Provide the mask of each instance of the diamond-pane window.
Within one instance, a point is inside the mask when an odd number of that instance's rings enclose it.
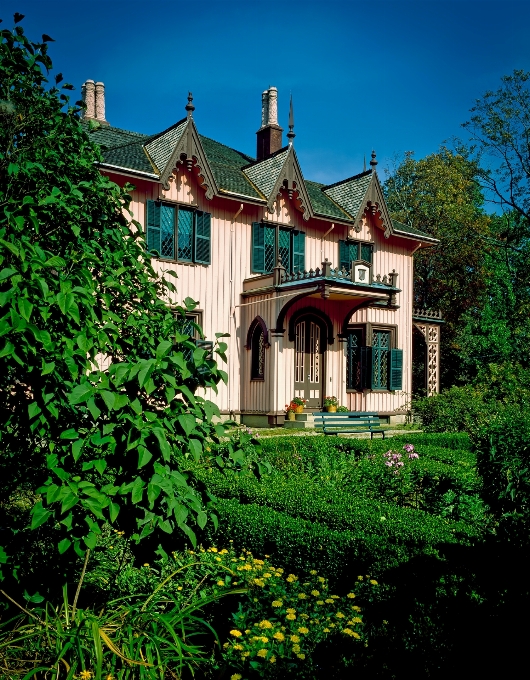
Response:
[[[178,212],[178,260],[192,261],[193,247],[192,249],[193,239],[193,211],[180,208]]]
[[[372,337],[372,389],[389,389],[389,364],[390,342],[390,331],[374,330]]]
[[[373,246],[372,244],[360,243],[360,259],[365,261],[371,264],[372,262]]]
[[[175,210],[173,206],[161,205],[160,212],[161,245],[160,256],[165,259],[175,259],[175,244],[174,231]]]
[[[291,270],[291,235],[290,231],[283,229],[279,229],[278,253],[278,257],[281,258],[282,264],[289,273]]]
[[[347,376],[347,389],[360,390],[362,389],[361,354],[361,350],[363,335],[362,329],[353,329],[348,331],[347,342],[347,356],[346,360]]]
[[[276,264],[275,251],[275,243],[276,229],[272,227],[265,226],[265,237],[264,241],[265,253],[265,272],[271,272]]]

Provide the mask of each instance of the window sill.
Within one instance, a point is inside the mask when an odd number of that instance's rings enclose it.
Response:
[[[162,263],[177,264],[187,266],[196,267],[201,266],[206,267],[211,266],[208,264],[191,262],[189,261],[178,260],[153,257],[152,255],[152,259]]]
[[[265,382],[265,378],[264,377],[262,378],[251,378],[251,382]]]

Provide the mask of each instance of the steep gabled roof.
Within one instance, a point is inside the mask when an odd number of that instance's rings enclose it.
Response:
[[[149,176],[166,186],[175,166],[185,160],[189,165],[194,157],[199,168],[199,177],[208,199],[217,194],[229,194],[266,204],[269,211],[273,212],[274,204],[281,189],[285,187],[291,195],[295,191],[305,219],[314,216],[354,223],[359,229],[359,221],[368,205],[377,213],[379,222],[387,237],[392,234],[432,244],[439,241],[424,232],[392,220],[388,212],[377,173],[369,170],[331,185],[325,185],[304,179],[293,145],[284,147],[267,159],[261,161],[211,139],[198,134],[193,118],[189,117],[179,121],[169,128],[155,135],[145,135],[109,126],[102,126],[89,131],[91,138],[101,146],[104,166]]]
[[[325,187],[323,188],[323,192],[349,215],[351,219],[356,219],[372,179],[372,171],[369,170],[360,174]]]

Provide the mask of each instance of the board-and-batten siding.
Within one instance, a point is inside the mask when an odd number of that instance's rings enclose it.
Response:
[[[339,340],[345,313],[354,305],[346,300],[341,302],[312,298],[297,302],[289,311],[285,324],[286,331],[283,337],[269,337],[270,347],[266,350],[265,381],[250,381],[250,351],[245,348],[249,326],[258,314],[263,318],[269,330],[275,328],[278,312],[288,299],[276,300],[270,295],[242,298],[243,281],[251,277],[251,243],[252,223],[261,220],[301,229],[306,233],[305,269],[317,269],[325,257],[336,267],[339,260],[339,241],[347,238],[349,226],[338,223],[323,241],[323,236],[331,226],[331,221],[312,219],[305,222],[301,213],[293,208],[291,202],[282,198],[273,214],[268,213],[265,206],[244,204],[243,211],[234,219],[240,205],[240,200],[215,197],[208,202],[194,175],[181,167],[166,192],[159,184],[135,179],[131,207],[135,219],[145,227],[146,201],[160,199],[196,206],[212,215],[211,234],[211,265],[187,264],[153,260],[153,266],[156,271],[171,269],[177,273],[177,294],[172,295],[171,303],[178,304],[188,296],[199,302],[198,309],[202,310],[203,330],[208,339],[215,340],[215,332],[228,332],[228,365],[219,364],[229,375],[228,386],[220,383],[217,396],[211,389],[207,391],[206,397],[215,401],[223,412],[283,412],[285,404],[294,396],[294,343],[289,341],[287,329],[290,316],[297,310],[309,306],[314,306],[328,314],[333,322],[334,343],[326,348],[324,363],[325,382],[323,388],[324,393],[335,395],[352,410],[370,410],[388,413],[402,408],[407,399],[404,393],[410,393],[412,273],[412,250],[416,242],[392,237],[385,239],[382,231],[366,224],[355,238],[374,242],[373,273],[383,276],[394,269],[399,273],[398,286],[403,292],[398,295],[399,310],[364,308],[353,316],[351,323],[373,323],[399,326],[398,346],[403,349],[403,393],[397,393],[346,393],[345,356],[345,343]],[[125,177],[109,175],[115,181],[123,185]]]

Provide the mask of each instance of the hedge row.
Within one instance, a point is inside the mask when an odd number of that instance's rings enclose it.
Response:
[[[212,470],[205,481],[209,490],[217,497],[236,500],[240,503],[264,506],[302,520],[319,523],[334,531],[352,531],[363,540],[368,536],[380,536],[390,543],[424,545],[446,542],[465,541],[477,536],[477,530],[463,522],[455,522],[431,515],[421,510],[400,507],[396,505],[342,492],[332,487],[326,487],[308,480],[295,478],[287,480],[279,476],[266,477],[260,482],[252,477],[224,474]]]
[[[221,499],[217,504],[219,527],[216,533],[210,529],[209,540],[222,544],[232,540],[236,547],[250,549],[254,554],[270,555],[287,569],[301,575],[314,568],[348,589],[350,581],[360,574],[370,573],[377,576],[416,557],[423,559],[427,556],[441,558],[448,544],[474,542],[475,536],[471,534],[464,536],[464,527],[455,528],[454,523],[440,521],[437,526],[428,523],[424,526],[407,526],[405,513],[401,522],[394,516],[382,522],[380,514],[378,525],[369,509],[357,507],[355,513],[357,524],[354,530],[335,530],[317,521],[311,521],[254,503],[242,504],[236,499]]]

